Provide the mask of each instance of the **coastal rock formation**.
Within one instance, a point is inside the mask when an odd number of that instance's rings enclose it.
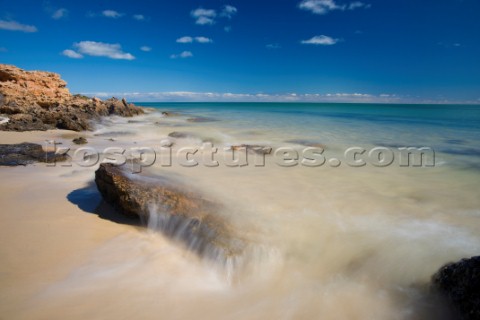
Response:
[[[23,166],[37,162],[44,162],[51,163],[57,161],[63,161],[67,160],[68,155],[58,155],[53,152],[45,152],[41,145],[30,143],[23,143],[19,144],[0,144],[0,166],[16,166],[23,165]]]
[[[95,175],[96,184],[105,201],[111,204],[117,211],[131,217],[139,217],[150,224],[154,221],[160,222],[156,227],[166,234],[176,239],[180,239],[186,243],[190,249],[197,252],[203,256],[225,259],[238,255],[243,251],[244,243],[239,237],[234,236],[234,231],[218,214],[221,206],[182,186],[175,183],[166,177],[158,177],[154,178],[141,176],[127,172],[127,168],[115,166],[111,164],[101,164]]]
[[[446,297],[452,304],[455,309],[459,312],[461,319],[468,320],[480,319],[480,256],[464,259],[456,263],[450,263],[441,268],[432,278],[432,289]]]
[[[66,82],[56,73],[37,71],[26,71],[11,65],[0,64],[0,115],[5,121],[0,122],[0,130],[16,131],[45,130],[57,128],[79,131],[92,129],[92,121],[102,116],[116,115],[128,117],[144,113],[143,109],[132,104],[128,104],[125,99],[119,100],[115,98],[104,101],[97,98],[92,99],[79,95],[72,95],[66,87]]]

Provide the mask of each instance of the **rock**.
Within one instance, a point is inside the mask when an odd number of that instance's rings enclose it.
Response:
[[[26,71],[11,65],[0,64],[0,114],[9,115],[10,121],[0,126],[0,130],[19,131],[58,129],[65,129],[77,131],[91,130],[93,121],[103,116],[116,115],[128,117],[144,113],[142,108],[127,103],[125,99],[121,101],[114,99],[103,101],[97,98],[92,99],[82,95],[72,95],[66,87],[66,82],[62,80],[58,74],[48,72],[32,71]]]
[[[168,136],[174,138],[187,138],[191,137],[191,134],[186,132],[179,132],[175,131],[170,133],[169,132]]]
[[[464,259],[458,262],[445,265],[432,277],[432,289],[444,296],[450,301],[452,305],[459,313],[461,319],[468,320],[480,319],[480,256]]]
[[[191,118],[187,119],[188,122],[197,123],[214,122],[219,121],[219,120],[211,118],[203,117],[194,117],[196,118]]]
[[[218,214],[221,206],[203,197],[198,193],[191,191],[185,186],[175,183],[167,177],[146,177],[130,173],[124,167],[120,167],[109,164],[101,164],[95,175],[96,184],[105,201],[109,203],[119,212],[131,217],[139,217],[145,220],[152,220],[159,219],[159,227],[163,232],[172,237],[183,240],[191,249],[202,255],[218,258],[221,257],[225,259],[242,253],[244,246],[244,242],[236,236],[232,228]],[[153,211],[155,207],[159,210]]]
[[[108,113],[107,115],[117,115],[127,117],[131,117],[137,115],[139,115],[144,113],[142,109],[132,104],[128,104],[124,98],[122,100],[118,100],[118,99],[114,97],[102,102],[106,105]]]
[[[242,148],[246,148],[247,150],[248,151],[259,154],[267,155],[271,153],[273,148],[269,147],[257,145],[253,145],[243,144],[242,145],[238,145],[232,146],[231,147],[232,150],[237,151],[241,149]]]
[[[16,166],[23,165],[23,166],[37,162],[45,162],[49,163],[57,161],[63,161],[67,160],[68,155],[57,155],[53,152],[45,152],[41,145],[30,143],[23,143],[19,144],[0,144],[0,166]]]
[[[88,143],[87,139],[83,137],[79,137],[77,138],[76,138],[72,140],[75,144],[79,145],[86,144]]]
[[[180,116],[180,114],[175,112],[166,111],[162,111],[164,112],[161,112],[162,116],[167,117],[171,117]]]

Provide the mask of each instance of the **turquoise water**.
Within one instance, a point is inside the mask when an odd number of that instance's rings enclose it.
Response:
[[[404,146],[431,147],[438,153],[442,154],[453,163],[457,157],[458,165],[469,165],[477,168],[480,155],[480,105],[408,105],[374,104],[316,104],[294,103],[138,103],[145,106],[195,116],[199,115],[219,120],[215,125],[229,130],[233,129],[249,131],[268,131],[274,134],[274,141],[279,142],[290,139],[315,139],[322,144],[358,145],[372,145],[390,147]]]

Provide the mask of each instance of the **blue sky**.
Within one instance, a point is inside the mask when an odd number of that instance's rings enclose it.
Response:
[[[137,101],[311,101],[418,102],[480,102],[480,0],[348,0],[269,0],[141,1],[66,1],[0,0],[0,62],[14,64],[22,68],[58,72],[66,79],[72,92],[88,93],[100,96],[122,95]]]

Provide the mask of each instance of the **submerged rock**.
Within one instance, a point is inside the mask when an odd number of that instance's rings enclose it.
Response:
[[[128,103],[124,100],[120,100],[113,98],[105,101],[80,95],[72,95],[66,87],[66,82],[56,73],[36,71],[26,71],[11,65],[0,64],[0,114],[9,116],[9,121],[0,126],[0,130],[17,131],[44,130],[59,128],[77,131],[90,130],[92,126],[92,121],[104,116],[115,115],[130,117],[144,113],[144,109]]]
[[[197,193],[189,190],[186,186],[180,185],[165,177],[146,177],[130,173],[125,166],[120,167],[109,164],[101,164],[95,175],[96,184],[105,201],[109,203],[119,212],[130,217],[139,217],[158,228],[167,235],[183,241],[193,250],[204,256],[226,259],[241,254],[244,247],[244,242],[234,235],[233,229],[218,214],[222,206],[203,197]]]
[[[193,117],[195,118],[191,118],[187,119],[188,122],[197,123],[214,122],[219,121],[219,120],[211,118],[205,117]]]
[[[168,136],[174,138],[191,138],[192,136],[192,134],[187,132],[179,132],[175,131],[170,133],[169,132]]]
[[[72,140],[75,144],[79,145],[86,144],[88,143],[87,139],[83,137],[79,137],[77,138],[76,138]]]
[[[447,298],[458,312],[462,320],[476,320],[480,319],[480,256],[464,259],[458,262],[445,265],[432,277],[432,287],[434,291],[439,293]]]
[[[256,145],[240,144],[242,145],[237,145],[231,146],[231,149],[235,151],[237,151],[243,148],[245,148],[247,151],[259,154],[266,155],[271,154],[272,150],[272,147],[271,147]]]
[[[49,163],[57,161],[63,161],[67,160],[68,155],[57,155],[53,152],[45,152],[41,145],[30,143],[23,143],[19,144],[0,144],[0,166],[18,166],[20,165],[25,166],[32,163],[37,162],[45,162]]]

